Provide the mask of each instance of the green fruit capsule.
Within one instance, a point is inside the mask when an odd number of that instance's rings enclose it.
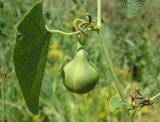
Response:
[[[63,81],[66,88],[71,91],[80,94],[85,93],[90,91],[94,88],[98,81],[99,77],[98,72],[97,72],[95,67],[88,59],[86,55],[86,51],[81,47],[77,50],[77,52],[74,58],[74,59],[64,66],[63,71]]]

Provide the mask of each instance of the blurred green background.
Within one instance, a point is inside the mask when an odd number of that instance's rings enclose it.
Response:
[[[3,114],[3,103],[2,96],[4,96],[5,104],[5,122],[120,122],[123,118],[119,111],[114,112],[110,112],[108,104],[111,97],[117,94],[113,81],[113,79],[110,72],[97,37],[96,33],[87,33],[90,35],[84,38],[83,44],[88,53],[89,57],[96,66],[99,72],[100,76],[99,82],[93,91],[83,95],[78,95],[67,91],[63,84],[61,72],[63,67],[74,55],[76,47],[76,43],[77,37],[75,36],[70,37],[62,36],[57,34],[53,35],[50,43],[47,63],[40,95],[39,111],[39,115],[33,116],[26,107],[18,82],[15,75],[13,64],[13,50],[15,45],[16,27],[19,21],[24,15],[38,0],[0,0],[0,79],[1,88],[0,97],[0,121],[2,121]],[[107,43],[111,53],[116,72],[124,88],[125,95],[129,100],[129,95],[136,86],[142,89],[142,90],[145,95],[152,96],[160,91],[160,13],[160,1],[156,0],[146,0],[144,7],[138,15],[132,19],[127,19],[125,12],[123,0],[102,0],[102,16],[103,22],[102,37]],[[73,20],[83,16],[83,14],[87,12],[91,14],[94,20],[96,20],[96,0],[44,0],[44,14],[47,24],[50,28],[63,30],[69,32],[73,31]],[[159,114],[160,110],[160,98],[150,107],[146,107],[142,110],[141,115],[136,117],[136,122],[160,122],[160,118]],[[7,78],[4,80],[1,79],[2,74],[7,74]]]

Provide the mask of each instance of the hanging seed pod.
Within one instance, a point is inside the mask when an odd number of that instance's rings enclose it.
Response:
[[[75,56],[74,59],[64,66],[63,71],[63,81],[66,88],[71,91],[77,93],[82,94],[80,93],[85,93],[90,91],[94,88],[97,83],[99,78],[98,73],[96,70],[95,66],[89,61],[86,55],[86,52],[81,46],[77,51]]]

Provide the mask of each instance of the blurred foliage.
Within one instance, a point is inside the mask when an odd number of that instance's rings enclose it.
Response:
[[[95,33],[87,33],[90,35],[84,38],[83,44],[90,58],[94,63],[96,65],[100,75],[99,83],[93,91],[87,94],[81,95],[77,95],[67,91],[63,84],[61,73],[61,70],[64,64],[71,60],[75,53],[76,45],[75,41],[78,37],[74,36],[70,37],[61,36],[57,34],[54,34],[51,40],[46,68],[40,97],[40,102],[39,107],[40,113],[36,116],[31,115],[25,105],[15,74],[13,64],[13,51],[15,44],[16,28],[17,24],[22,17],[38,0],[0,0],[0,74],[7,74],[7,76],[0,85],[3,87],[5,102],[5,118],[6,122],[112,122],[123,121],[123,117],[119,111],[112,113],[109,109],[108,102],[109,104],[109,99],[117,93],[113,83],[111,75],[107,65],[97,37]],[[132,19],[127,19],[124,10],[124,3],[116,0],[102,0],[103,20],[103,31],[102,29],[103,36],[102,38],[108,42],[108,46],[115,66],[115,70],[124,86],[124,91],[127,98],[135,86],[140,87],[146,95],[152,96],[159,92],[160,86],[160,24],[160,1],[156,0],[146,0],[144,10],[139,13],[140,14]],[[60,29],[69,32],[73,31],[73,20],[76,18],[82,17],[85,12],[91,13],[95,21],[96,19],[96,2],[92,0],[60,0],[44,0],[44,15],[49,28]],[[160,122],[159,111],[160,113],[160,105],[155,103],[153,106],[145,108],[141,111],[141,116],[137,116],[136,122]],[[0,107],[0,122],[3,116],[3,107]],[[0,93],[0,106],[3,106],[1,91]],[[158,104],[160,100],[156,100]]]
[[[144,4],[145,0],[137,0],[139,1],[135,0],[124,0],[127,11],[126,11],[128,18],[133,18],[138,12],[139,14],[140,9],[142,9]]]

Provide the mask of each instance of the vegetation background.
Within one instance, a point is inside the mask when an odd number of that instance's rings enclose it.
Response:
[[[115,87],[112,81],[113,79],[107,65],[100,45],[97,38],[96,33],[89,33],[88,37],[84,38],[83,44],[88,52],[90,58],[94,63],[96,65],[100,75],[100,80],[96,87],[92,92],[82,95],[77,95],[67,91],[63,84],[61,72],[63,65],[69,61],[74,56],[76,45],[75,41],[77,36],[68,37],[55,34],[52,38],[50,44],[47,63],[40,96],[39,115],[33,116],[26,107],[18,82],[15,75],[13,64],[13,50],[15,45],[16,27],[19,21],[24,15],[38,0],[0,0],[0,74],[7,73],[7,78],[3,81],[0,75],[0,84],[1,88],[0,97],[0,122],[4,114],[5,116],[5,122],[119,122],[123,120],[120,111],[110,112],[108,104],[111,97],[117,94]],[[125,96],[129,98],[130,94],[135,87],[136,86],[142,89],[142,90],[145,95],[152,96],[160,91],[160,6],[160,0],[146,0],[144,7],[138,15],[132,19],[127,19],[123,0],[102,0],[103,24],[103,34],[102,38],[107,41],[116,71],[120,80],[124,87]],[[50,28],[63,30],[69,32],[73,31],[73,20],[76,18],[82,17],[85,12],[91,13],[92,17],[96,20],[96,0],[44,0],[44,14],[47,24]],[[160,122],[160,98],[152,107],[146,107],[140,112],[141,116],[137,116],[136,122]],[[3,106],[3,95],[5,102],[5,108]],[[3,113],[4,108],[6,113]]]

